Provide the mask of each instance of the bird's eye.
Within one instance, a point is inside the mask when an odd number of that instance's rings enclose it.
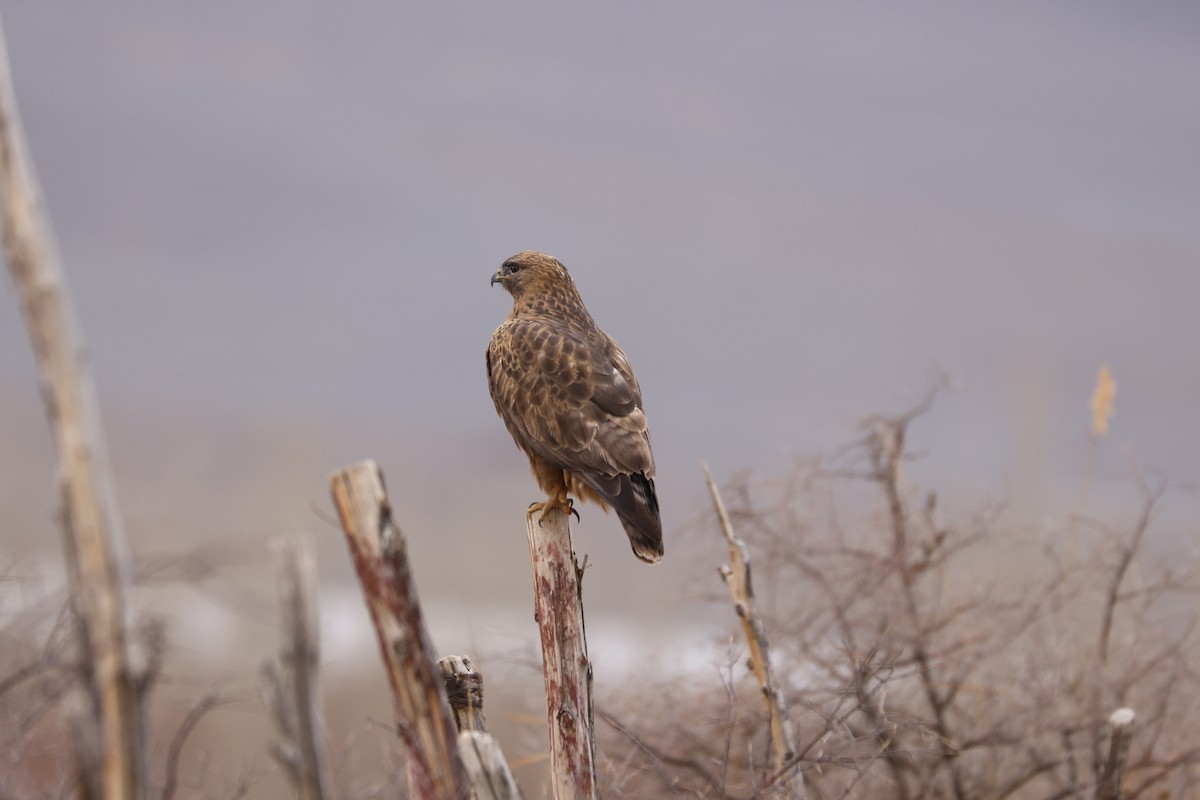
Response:
[[[514,274],[520,272],[522,268],[520,264],[511,263],[507,266],[509,267],[509,272]]]

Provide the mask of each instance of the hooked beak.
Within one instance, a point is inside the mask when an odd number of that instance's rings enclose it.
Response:
[[[512,277],[512,271],[506,264],[497,269],[491,278],[490,285],[494,285],[498,283],[504,285]]]

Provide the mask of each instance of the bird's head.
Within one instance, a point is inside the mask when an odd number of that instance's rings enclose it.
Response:
[[[490,281],[492,285],[499,283],[516,299],[528,294],[536,294],[560,287],[572,287],[573,283],[565,267],[554,257],[535,251],[524,251],[507,259],[492,276]]]

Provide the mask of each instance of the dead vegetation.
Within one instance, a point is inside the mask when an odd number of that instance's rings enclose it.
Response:
[[[1141,553],[1166,486],[1135,471],[1129,481],[1138,495],[1141,513],[1122,525],[1081,517],[1042,527],[1005,522],[1004,505],[989,501],[965,513],[943,514],[934,492],[920,490],[904,478],[909,425],[929,407],[927,402],[906,414],[866,420],[860,439],[833,457],[804,463],[784,479],[756,484],[739,480],[726,490],[730,518],[766,571],[756,574],[776,678],[790,700],[797,745],[792,763],[803,771],[811,798],[951,798],[959,800],[1188,797],[1200,782],[1200,741],[1191,722],[1199,697],[1194,598],[1200,586],[1194,563],[1150,566]],[[786,774],[771,762],[770,716],[762,709],[759,686],[739,649],[716,684],[700,691],[698,679],[661,688],[663,704],[689,710],[669,727],[638,724],[652,713],[608,712],[607,750],[629,754],[616,785],[625,796],[765,797]],[[1133,709],[1134,723],[1109,724],[1117,709]]]

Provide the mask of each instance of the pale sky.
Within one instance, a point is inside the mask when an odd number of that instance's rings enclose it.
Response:
[[[1040,514],[1068,514],[1087,454],[1088,399],[1097,369],[1109,364],[1119,386],[1111,431],[1100,451],[1098,494],[1120,494],[1126,454],[1184,484],[1200,481],[1195,399],[1200,391],[1200,6],[1189,3],[712,3],[498,4],[0,2],[26,131],[93,359],[131,540],[139,552],[235,541],[258,556],[275,533],[312,532],[326,545],[321,569],[346,577],[341,544],[309,507],[325,501],[326,474],[367,455],[381,461],[431,593],[453,579],[446,548],[480,548],[489,558],[482,592],[528,592],[521,513],[538,491],[487,398],[483,349],[510,303],[487,279],[504,258],[527,247],[555,254],[570,268],[595,318],[628,352],[646,395],[667,537],[667,562],[659,573],[635,562],[615,518],[584,509],[583,546],[627,596],[666,604],[663,576],[684,577],[677,533],[706,508],[699,459],[723,477],[748,468],[764,476],[850,439],[859,416],[911,406],[940,371],[956,385],[913,430],[913,446],[927,455],[912,471],[941,489],[1003,492]],[[17,509],[0,529],[4,549],[26,555],[54,538],[50,454],[29,350],[10,285],[0,311],[0,507]],[[1175,507],[1195,509],[1194,491]]]

